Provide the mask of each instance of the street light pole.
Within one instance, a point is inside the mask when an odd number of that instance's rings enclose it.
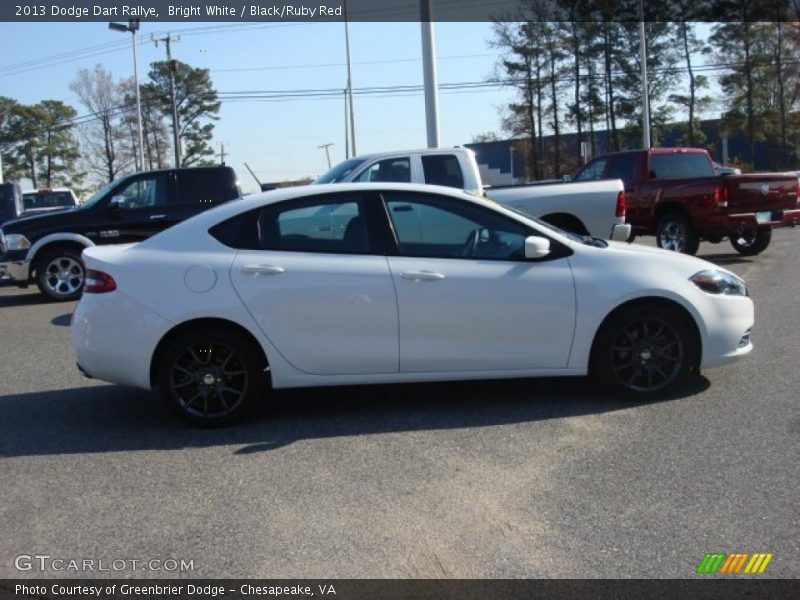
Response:
[[[435,50],[433,28],[433,20],[431,0],[420,0],[420,10],[422,37],[422,51],[425,97],[427,137],[427,144],[429,148],[435,148],[439,146],[438,97],[438,85],[435,58]]]
[[[109,29],[122,32],[130,32],[132,36],[133,59],[134,65],[134,78],[137,112],[138,140],[138,147],[137,156],[138,170],[142,171],[146,170],[144,162],[143,145],[143,131],[141,107],[140,91],[138,79],[138,71],[136,41],[136,31],[140,28],[140,23],[139,19],[130,19],[127,25],[116,23],[109,23]]]

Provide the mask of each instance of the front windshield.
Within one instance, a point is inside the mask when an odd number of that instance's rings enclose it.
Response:
[[[118,184],[120,180],[118,179],[107,184],[88,199],[82,206],[84,208],[92,208],[96,204],[114,187]]]
[[[335,166],[315,180],[314,184],[335,183],[343,181],[353,170],[364,162],[362,159],[353,158],[340,163]]]

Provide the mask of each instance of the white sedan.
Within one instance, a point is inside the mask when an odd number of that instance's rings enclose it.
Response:
[[[593,375],[614,391],[643,399],[674,392],[696,371],[743,357],[750,352],[754,310],[744,282],[734,274],[699,259],[652,248],[573,235],[450,188],[404,184],[336,184],[285,189],[247,197],[200,214],[136,245],[91,247],[82,253],[87,269],[84,293],[72,320],[72,343],[80,370],[91,377],[152,390],[173,409],[191,421],[210,424],[237,419],[273,388],[519,377]]]

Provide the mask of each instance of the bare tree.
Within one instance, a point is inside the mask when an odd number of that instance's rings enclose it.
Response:
[[[77,95],[82,105],[89,111],[92,118],[79,126],[83,150],[82,154],[89,170],[98,179],[110,181],[132,166],[134,159],[133,149],[127,139],[121,117],[134,108],[125,104],[120,84],[114,81],[112,74],[98,64],[93,70],[80,69],[70,86],[70,90]]]

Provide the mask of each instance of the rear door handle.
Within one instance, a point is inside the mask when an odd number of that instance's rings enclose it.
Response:
[[[444,274],[431,271],[406,271],[401,274],[403,279],[415,281],[421,280],[422,281],[437,281],[445,279],[445,275]]]
[[[243,274],[250,275],[276,275],[284,273],[285,269],[283,267],[271,265],[245,265],[240,269]]]
[[[155,214],[157,215],[152,215],[150,216],[150,220],[162,219],[166,217],[168,215],[164,214]]]

